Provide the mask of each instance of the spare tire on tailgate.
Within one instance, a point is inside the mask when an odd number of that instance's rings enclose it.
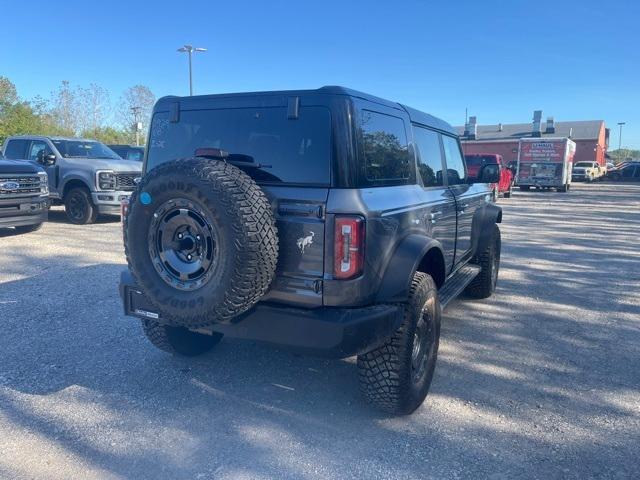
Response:
[[[145,176],[131,199],[124,226],[125,252],[130,270],[147,298],[160,311],[161,317],[172,324],[192,328],[230,321],[253,306],[266,292],[274,277],[278,254],[278,237],[274,219],[268,200],[257,184],[242,170],[224,161],[193,158],[170,161],[157,167]]]

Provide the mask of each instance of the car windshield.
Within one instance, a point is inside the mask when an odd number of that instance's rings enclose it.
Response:
[[[105,145],[99,142],[93,141],[71,140],[52,140],[52,142],[61,155],[66,158],[83,158],[106,159],[120,159],[118,155]]]
[[[139,147],[119,146],[110,146],[110,148],[122,158],[124,159],[138,161],[142,162],[144,155],[144,149]]]
[[[593,167],[593,163],[589,162],[579,162],[575,164],[575,167],[586,168],[588,168]]]

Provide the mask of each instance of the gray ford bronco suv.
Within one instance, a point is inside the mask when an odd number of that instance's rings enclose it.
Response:
[[[50,195],[53,203],[63,203],[68,220],[76,224],[89,224],[95,222],[98,214],[120,215],[122,200],[129,197],[135,186],[134,179],[140,177],[141,165],[139,161],[123,159],[105,145],[97,141],[77,138],[34,136],[11,136],[4,142],[4,155],[11,159],[25,159],[40,163],[48,173]]]
[[[405,415],[415,410],[425,399],[433,376],[440,336],[441,308],[464,291],[471,297],[486,298],[494,291],[499,269],[501,209],[492,203],[488,183],[499,181],[496,165],[485,165],[476,179],[468,179],[458,138],[450,124],[409,107],[345,88],[327,87],[313,90],[161,98],[154,107],[142,177],[124,215],[124,243],[129,269],[121,275],[120,292],[127,315],[139,317],[148,340],[164,351],[193,356],[210,350],[224,335],[284,345],[310,353],[338,357],[356,356],[362,392],[368,400],[388,412]]]

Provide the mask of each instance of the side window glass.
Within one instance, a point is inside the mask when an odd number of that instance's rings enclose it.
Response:
[[[411,161],[408,149],[404,122],[401,118],[364,110],[361,113],[361,126],[364,149],[366,179],[371,182],[391,182],[397,184],[406,184],[411,175]]]
[[[438,133],[418,126],[414,126],[414,134],[418,158],[418,172],[422,179],[424,187],[430,187],[443,186],[442,159],[439,137]]]
[[[29,149],[28,159],[35,161],[42,161],[45,154],[51,153],[51,152],[47,145],[44,141],[33,141]]]
[[[634,166],[629,166],[624,169],[622,173],[622,176],[626,178],[632,178],[634,174]]]
[[[456,138],[445,135],[442,135],[444,149],[447,166],[447,176],[449,185],[453,185],[465,183],[466,179],[464,163],[462,157],[458,142]]]
[[[28,142],[27,140],[19,139],[9,141],[5,150],[5,157],[8,159],[25,159],[26,154],[25,150]]]

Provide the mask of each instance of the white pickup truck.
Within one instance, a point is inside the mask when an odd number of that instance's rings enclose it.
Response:
[[[595,161],[582,161],[574,164],[572,172],[572,181],[583,181],[592,182],[601,179],[606,173],[606,169],[602,167]]]

